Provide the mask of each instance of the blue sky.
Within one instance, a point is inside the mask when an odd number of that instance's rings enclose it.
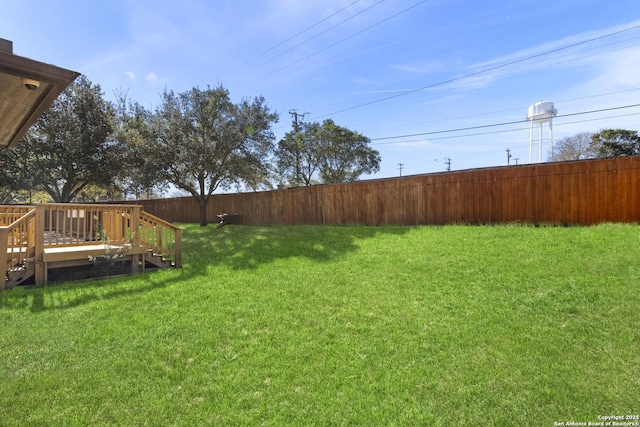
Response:
[[[640,103],[640,3],[636,0],[597,1],[585,0],[532,1],[462,0],[344,0],[124,1],[33,0],[27,3],[5,2],[0,11],[0,37],[13,41],[14,53],[77,71],[101,86],[107,99],[114,99],[114,90],[127,90],[131,98],[151,108],[158,106],[164,88],[179,92],[223,83],[235,101],[262,94],[281,119],[273,128],[278,138],[291,129],[290,109],[306,114],[305,121],[320,121],[331,117],[336,123],[366,135],[382,156],[381,171],[371,178],[399,176],[399,162],[405,175],[445,171],[447,159],[451,159],[451,170],[507,165],[507,147],[513,155],[511,162],[528,163],[530,128],[525,120],[528,106],[540,100],[553,101],[559,114],[553,121],[554,139],[613,127],[640,130],[640,107],[628,107]]]

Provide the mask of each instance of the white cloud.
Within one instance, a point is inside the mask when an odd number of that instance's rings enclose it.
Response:
[[[441,71],[444,69],[442,63],[435,61],[421,61],[407,64],[394,65],[390,65],[390,68],[406,72],[423,74]]]
[[[136,73],[132,71],[128,71],[124,74],[131,80],[129,81],[135,82],[136,80]]]
[[[637,73],[629,68],[633,62],[626,59],[613,61],[620,56],[617,52],[621,45],[635,39],[639,30],[635,27],[640,26],[640,21],[634,21],[629,23],[596,31],[586,32],[551,41],[472,65],[468,67],[473,75],[468,78],[464,77],[463,82],[475,87],[487,86],[500,79],[510,76],[547,69],[573,67],[582,67],[586,65],[605,64],[609,71],[619,78],[621,70],[628,70],[628,75],[637,79]],[[633,38],[629,39],[632,34],[636,34]],[[620,68],[616,67],[615,61]]]
[[[145,79],[153,85],[155,85],[166,84],[166,83],[168,79],[160,76],[154,72],[149,72],[145,77]]]
[[[547,79],[541,73],[563,71],[564,76],[568,70],[574,77],[572,83],[584,85],[585,81],[591,80],[592,92],[640,86],[640,77],[636,64],[640,63],[640,47],[634,45],[638,38],[640,19],[623,25],[573,35],[544,43],[476,63],[460,69],[459,74],[421,88],[397,89],[379,89],[373,93],[388,93],[439,92],[451,90],[466,91],[490,87],[500,81],[520,75],[530,75],[533,82],[536,78]],[[447,70],[442,63],[434,61],[416,61],[411,63],[390,65],[390,68],[408,73],[423,74]]]
[[[640,25],[640,20],[636,20],[625,24],[613,27],[601,29],[596,31],[585,32],[565,37],[561,39],[554,40],[504,55],[479,63],[473,65],[472,68],[483,69],[490,68],[502,64],[521,60],[524,58],[531,57],[563,48],[561,52],[569,51],[574,48],[563,49],[567,46],[573,46],[578,49],[580,45],[585,45],[591,41],[605,43],[613,38],[629,29],[631,29]]]
[[[640,87],[640,74],[638,73],[637,66],[640,62],[640,46],[635,45],[617,51],[608,53],[605,60],[598,58],[594,59],[593,65],[599,69],[599,75],[589,84],[609,90],[613,90],[621,88]]]

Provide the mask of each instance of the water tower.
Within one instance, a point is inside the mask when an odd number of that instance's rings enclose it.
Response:
[[[551,152],[553,149],[553,136],[552,119],[556,116],[557,112],[552,102],[546,101],[541,101],[531,105],[528,109],[527,120],[531,121],[530,131],[529,163],[542,162],[543,160],[543,124],[549,122],[549,139]],[[536,139],[534,141],[534,124],[536,125],[537,131]],[[536,145],[537,150],[534,150],[534,145]]]

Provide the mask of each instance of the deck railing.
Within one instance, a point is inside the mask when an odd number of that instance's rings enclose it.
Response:
[[[141,206],[131,205],[105,205],[83,204],[61,204],[50,204],[38,205],[37,209],[44,226],[44,240],[43,245],[47,247],[58,246],[81,246],[93,244],[122,244],[133,239],[133,231],[137,229],[141,210]]]
[[[140,205],[92,204],[80,204],[53,203],[33,206],[0,206],[0,289],[4,289],[7,272],[31,258],[36,272],[36,283],[42,280],[42,255],[47,248],[98,245],[129,245],[146,248],[155,255],[160,255],[171,260],[176,267],[181,267],[181,228],[145,212]]]

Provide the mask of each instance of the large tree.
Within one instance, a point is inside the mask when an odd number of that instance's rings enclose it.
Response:
[[[640,137],[636,131],[620,129],[604,129],[592,136],[591,149],[597,152],[597,157],[620,157],[640,154]]]
[[[301,123],[300,128],[286,134],[284,138],[280,141],[276,152],[278,167],[283,178],[293,185],[310,185],[317,182],[322,183],[339,183],[356,181],[362,174],[379,172],[381,158],[378,151],[370,147],[370,140],[363,135],[335,124],[332,120],[328,119],[321,123]]]
[[[317,154],[316,139],[311,137],[310,124],[301,124],[295,123],[293,131],[285,134],[284,138],[279,141],[276,151],[277,167],[281,181],[287,181],[289,185],[296,186],[307,186],[318,182],[317,173],[319,169],[319,163]]]
[[[594,134],[586,132],[567,137],[561,139],[555,144],[549,160],[554,161],[560,161],[577,160],[597,158],[620,157],[640,154],[640,137],[636,131],[620,129],[604,129],[599,132]]]
[[[168,161],[167,153],[155,146],[158,138],[158,127],[153,112],[140,104],[129,99],[126,93],[120,92],[117,96],[117,100],[115,104],[116,116],[114,127],[114,137],[117,142],[117,151],[120,161],[117,179],[118,185],[126,194],[133,194],[137,199],[144,194],[149,194],[155,190],[164,190],[166,182],[163,174],[164,166]]]
[[[14,161],[10,150],[1,149],[0,152],[0,204],[9,204],[17,201],[16,196],[18,191],[26,187],[20,180],[24,177],[23,176]]]
[[[588,159],[597,157],[597,152],[594,152],[591,144],[593,134],[587,132],[583,132],[575,135],[562,138],[554,143],[553,150],[550,156],[550,161],[566,161]]]
[[[70,202],[88,186],[93,184],[108,187],[112,184],[117,160],[113,152],[113,144],[110,140],[112,129],[113,107],[103,99],[100,85],[93,85],[85,76],[81,76],[58,97],[51,106],[29,130],[22,141],[8,151],[9,160],[19,176],[14,179],[22,188],[43,190],[56,202]]]
[[[268,160],[273,148],[274,136],[270,126],[278,120],[278,115],[270,110],[263,97],[244,99],[236,105],[232,102],[226,89],[220,85],[204,90],[197,88],[181,93],[166,90],[162,95],[162,101],[155,114],[158,126],[158,137],[155,143],[156,149],[162,153],[163,173],[167,181],[192,195],[198,202],[200,213],[200,225],[207,225],[207,204],[214,191],[219,188],[229,188],[236,183],[243,183],[252,186],[268,173]]]

